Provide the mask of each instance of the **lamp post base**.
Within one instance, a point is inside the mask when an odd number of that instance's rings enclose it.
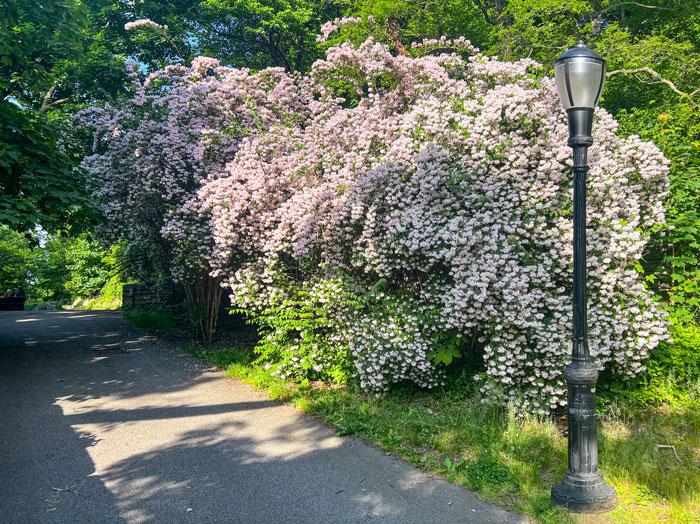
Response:
[[[615,490],[604,481],[602,474],[598,471],[591,473],[574,473],[567,469],[562,481],[554,486],[551,491],[551,501],[553,505],[563,507],[568,511],[574,513],[601,513],[613,509],[617,504],[617,495]]]

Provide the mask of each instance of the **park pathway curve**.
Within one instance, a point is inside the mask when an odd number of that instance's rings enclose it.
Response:
[[[276,402],[209,367],[170,344],[158,340],[126,325],[120,312],[60,311],[52,312],[0,312],[0,523],[198,523],[277,524],[404,523],[408,524],[495,523],[525,522],[524,518],[480,501],[465,489],[430,477],[353,437],[337,437],[331,428]]]

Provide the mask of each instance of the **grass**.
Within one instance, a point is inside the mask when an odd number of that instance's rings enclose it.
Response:
[[[124,311],[124,318],[136,326],[151,331],[169,331],[175,328],[174,320],[171,315],[165,312],[156,309],[138,308]]]
[[[83,299],[78,299],[73,302],[71,306],[74,309],[97,310],[115,310],[121,308],[122,304],[121,298],[110,301],[101,300],[101,296],[97,298]]]
[[[25,302],[24,307],[25,310],[30,311],[34,309],[34,307],[39,306],[39,310],[43,310],[47,309],[52,302],[46,302],[42,300],[29,300]],[[63,306],[57,302],[53,302],[53,307],[57,310],[62,310]]]
[[[550,487],[560,480],[566,467],[566,439],[553,420],[546,418],[519,418],[513,409],[483,405],[467,378],[454,378],[447,386],[431,392],[403,388],[381,396],[369,395],[349,387],[333,387],[320,383],[297,384],[272,378],[261,367],[253,366],[250,350],[233,348],[211,351],[190,347],[192,353],[227,371],[231,375],[267,392],[271,398],[293,404],[304,412],[334,425],[339,435],[357,435],[425,470],[467,487],[486,499],[529,516],[540,523],[646,523],[669,522],[689,524],[700,522],[700,409],[679,410],[663,409],[637,411],[613,404],[603,412],[599,437],[600,465],[605,478],[618,490],[619,507],[607,514],[573,516],[549,504]]]

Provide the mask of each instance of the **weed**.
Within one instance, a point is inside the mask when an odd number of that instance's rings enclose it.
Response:
[[[486,457],[470,463],[466,467],[466,481],[465,485],[471,489],[479,491],[485,484],[498,485],[503,484],[513,479],[507,466],[489,457]]]

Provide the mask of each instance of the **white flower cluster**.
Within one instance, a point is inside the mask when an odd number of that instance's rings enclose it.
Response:
[[[131,22],[127,22],[124,27],[125,30],[131,30],[140,27],[149,27],[154,29],[165,30],[169,29],[167,25],[161,25],[154,22],[149,19],[141,19]]]

